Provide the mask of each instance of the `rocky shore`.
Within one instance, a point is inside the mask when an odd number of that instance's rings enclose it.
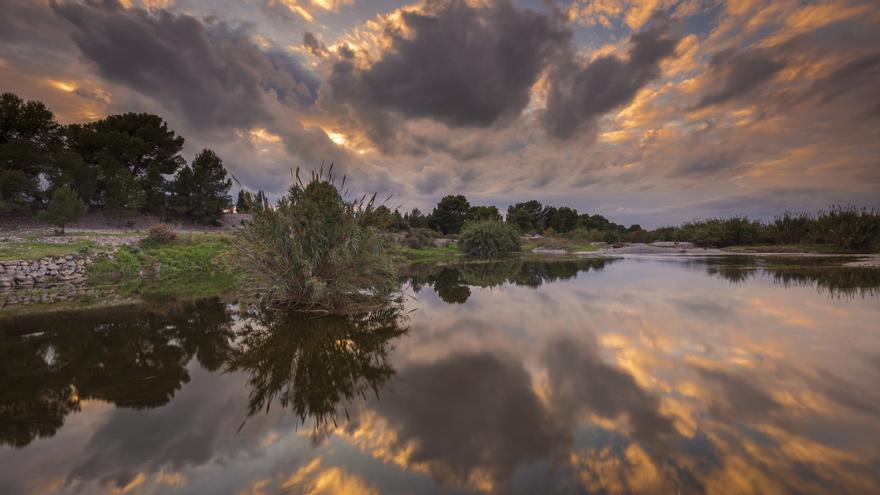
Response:
[[[37,260],[0,261],[0,290],[41,288],[62,284],[78,285],[84,283],[87,277],[87,267],[101,256],[109,256],[108,254],[69,255],[60,257],[47,257]]]

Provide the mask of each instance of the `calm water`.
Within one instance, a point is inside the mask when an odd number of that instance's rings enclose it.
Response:
[[[408,281],[405,315],[390,311],[358,319],[281,317],[215,299],[185,304],[165,303],[116,309],[0,320],[0,493],[209,493],[788,493],[879,493],[880,479],[880,270],[834,269],[825,262],[632,258],[545,263],[510,262],[417,271]]]

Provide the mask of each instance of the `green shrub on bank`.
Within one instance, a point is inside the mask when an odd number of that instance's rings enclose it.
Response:
[[[402,244],[406,247],[413,249],[420,249],[430,247],[434,245],[434,241],[437,237],[437,233],[431,229],[423,228],[413,228],[402,238]]]
[[[880,243],[880,212],[852,206],[834,206],[828,210],[820,212],[815,219],[816,233],[820,236],[822,241],[829,242],[835,245],[848,250],[863,250],[876,249]]]
[[[460,249],[469,256],[481,258],[490,258],[503,256],[520,251],[521,243],[517,230],[509,224],[489,220],[468,223],[464,226],[459,243]]]
[[[47,209],[39,212],[38,216],[41,221],[54,225],[58,227],[58,233],[64,234],[65,226],[70,223],[74,222],[83,216],[87,210],[87,206],[70,187],[65,185],[58,188],[54,191]]]
[[[391,243],[373,227],[364,225],[363,218],[373,213],[373,200],[347,202],[342,198],[332,180],[332,175],[314,174],[306,185],[300,181],[297,172],[297,181],[275,207],[258,209],[233,240],[234,248],[233,267],[248,279],[250,288],[265,302],[301,310],[335,312],[345,312],[387,303],[397,288],[397,270],[393,261]]]

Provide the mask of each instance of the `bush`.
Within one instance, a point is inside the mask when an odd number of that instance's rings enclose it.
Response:
[[[481,258],[489,258],[503,256],[520,250],[521,246],[520,239],[516,229],[508,224],[490,220],[467,223],[463,229],[459,244],[461,250],[470,256]]]
[[[171,227],[166,224],[155,224],[149,230],[145,241],[160,244],[168,244],[174,242],[177,238],[177,234]]]
[[[64,234],[64,229],[67,224],[75,221],[83,216],[87,212],[87,207],[74,191],[70,187],[65,185],[56,189],[52,195],[50,202],[46,210],[39,212],[38,217],[41,221],[58,226],[61,234]]]
[[[822,241],[832,243],[841,248],[849,250],[870,250],[880,242],[880,213],[874,210],[860,209],[853,206],[834,206],[830,210],[820,212],[816,219],[816,230]]]
[[[618,231],[614,230],[609,230],[603,234],[602,242],[613,245],[621,242],[622,236]]]
[[[402,240],[403,245],[409,248],[417,249],[429,247],[433,246],[434,240],[437,236],[436,232],[430,229],[424,228],[413,228],[406,234]]]
[[[250,285],[263,302],[299,310],[326,312],[350,312],[388,303],[392,294],[398,287],[397,273],[386,238],[361,222],[363,216],[372,214],[373,200],[345,202],[332,181],[332,175],[314,174],[306,185],[299,179],[297,170],[296,182],[274,208],[257,209],[252,219],[236,235],[233,241],[235,247],[234,268],[247,278]]]
[[[770,226],[770,235],[773,241],[784,244],[795,244],[806,243],[810,241],[811,232],[814,227],[815,221],[811,215],[806,213],[792,213],[787,211],[782,215],[776,217]]]

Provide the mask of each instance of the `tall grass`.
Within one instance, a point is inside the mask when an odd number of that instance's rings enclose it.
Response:
[[[351,312],[385,304],[397,289],[397,271],[391,255],[391,242],[368,223],[375,207],[375,197],[349,201],[345,200],[335,185],[331,171],[312,173],[309,183],[303,183],[297,170],[294,183],[275,207],[256,208],[252,219],[238,232],[233,241],[234,248],[233,266],[242,274],[249,289],[264,302],[299,310],[322,312]]]

